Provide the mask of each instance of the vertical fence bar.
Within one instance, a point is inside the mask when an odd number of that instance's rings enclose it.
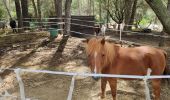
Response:
[[[15,69],[14,72],[16,73],[16,77],[19,84],[20,90],[20,94],[21,100],[26,100],[25,95],[24,86],[21,76],[20,78],[20,73],[21,69],[19,68],[17,69]]]
[[[120,34],[119,40],[121,41],[122,39],[122,24],[118,24],[120,25],[120,32],[119,30]]]
[[[74,87],[75,79],[76,75],[75,74],[72,78],[70,88],[67,100],[72,100],[72,98]]]
[[[146,100],[151,100],[150,93],[147,81],[148,81],[148,77],[150,76],[151,72],[152,72],[150,68],[148,68],[147,72],[147,76],[144,76],[146,77],[142,80],[144,80],[145,88],[145,92]]]

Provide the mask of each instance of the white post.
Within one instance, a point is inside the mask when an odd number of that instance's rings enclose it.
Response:
[[[120,32],[119,30],[120,34],[120,40],[119,38],[120,42],[122,39],[122,24],[120,24]]]
[[[19,68],[17,69],[15,69],[14,72],[16,73],[16,77],[18,81],[20,89],[20,92],[21,100],[26,100],[25,96],[24,85],[22,79],[21,80],[20,73],[21,69]]]
[[[68,100],[72,100],[73,91],[74,87],[75,79],[76,75],[75,74],[72,78],[70,88],[69,93],[67,99]]]
[[[149,67],[147,71],[147,76],[145,76],[144,80],[143,78],[145,85],[145,92],[146,100],[151,100],[150,93],[147,81],[149,76],[150,76],[150,75],[152,71]]]

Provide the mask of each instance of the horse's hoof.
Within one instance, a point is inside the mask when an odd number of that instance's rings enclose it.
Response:
[[[105,95],[101,95],[101,99],[104,99],[105,97]]]

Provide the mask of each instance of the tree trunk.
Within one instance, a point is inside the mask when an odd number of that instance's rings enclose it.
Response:
[[[7,6],[6,0],[3,0],[3,2],[7,11],[10,18],[11,20],[12,18],[12,17],[9,10]]]
[[[170,14],[170,0],[168,0],[167,8]]]
[[[39,25],[42,26],[41,19],[42,18],[41,13],[41,1],[39,0],[37,0],[37,7],[38,17]]]
[[[125,25],[128,25],[130,24],[130,21],[132,13],[132,9],[134,0],[125,0]],[[128,30],[128,26],[125,26],[124,29],[124,30]]]
[[[108,29],[109,25],[108,27],[109,23],[108,25],[109,22],[109,11],[107,9],[107,24],[106,24]],[[110,7],[109,6],[110,0],[107,0],[106,6],[107,6],[109,10]]]
[[[62,16],[62,0],[55,0],[55,5],[56,17],[58,18],[57,21],[58,23],[61,22],[62,22],[62,18],[61,20]],[[64,28],[62,27],[63,25],[62,24],[58,24],[58,27],[60,29]],[[64,33],[61,31],[59,31],[59,33]]]
[[[167,9],[170,14],[170,0],[168,0]],[[162,33],[166,32],[165,28],[163,27]]]
[[[80,0],[77,0],[78,7],[77,12],[78,15],[81,15],[81,11],[80,4]]]
[[[93,9],[92,13],[93,11],[93,15],[95,15],[95,4],[94,0],[93,1],[93,5],[92,3],[93,7],[92,9]]]
[[[20,0],[15,0],[16,13],[18,22],[18,28],[22,28],[23,27],[22,14],[20,2]],[[18,29],[18,32],[22,32],[22,29]]]
[[[70,31],[71,23],[70,25],[71,19],[71,6],[72,0],[66,0],[65,5],[65,25],[64,34],[66,35],[70,35]]]
[[[129,24],[132,25],[133,25],[135,17],[137,6],[137,1],[139,0],[134,0],[133,9],[132,7],[132,12]],[[130,26],[129,25],[128,30],[131,30],[132,28],[132,26]]]
[[[90,13],[89,11],[90,15],[92,15],[92,0],[88,1],[90,2],[89,9]]]
[[[163,3],[162,0],[145,0],[150,6],[153,10],[162,24],[165,29],[165,30],[169,35],[170,33],[170,23],[169,25],[170,21],[170,16],[169,18],[170,14],[166,7]]]
[[[37,8],[34,0],[31,0],[33,5],[34,11],[34,17],[37,18],[38,17]]]
[[[24,18],[28,18],[28,0],[21,0],[21,4],[22,10],[23,21],[28,21],[30,20]],[[23,26],[26,27],[30,26],[29,25],[29,22],[23,22]]]
[[[101,27],[102,16],[101,13],[102,12],[101,9],[101,0],[99,2],[99,14],[100,26]]]
[[[87,7],[88,7],[87,10],[87,14],[88,16],[91,15],[91,8],[92,2],[91,4],[92,0],[88,0],[87,4],[88,2]]]

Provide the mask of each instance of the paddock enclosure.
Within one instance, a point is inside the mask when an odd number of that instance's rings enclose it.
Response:
[[[112,100],[111,90],[108,83],[106,87],[106,97],[103,99],[100,98],[101,88],[101,81],[96,81],[90,76],[86,75],[91,73],[91,71],[87,64],[88,64],[84,45],[82,41],[88,38],[97,37],[104,37],[107,41],[115,43],[123,47],[134,47],[147,45],[165,50],[167,53],[167,76],[161,76],[170,78],[169,74],[170,72],[170,36],[166,32],[162,32],[164,26],[156,15],[147,2],[152,1],[153,0],[145,0],[146,2],[142,2],[138,0],[136,13],[134,16],[128,16],[127,10],[135,10],[133,9],[124,9],[132,4],[124,5],[123,0],[48,0],[2,0],[2,3],[0,0],[0,100]],[[154,96],[149,76],[145,75],[142,79],[130,80],[126,80],[118,79],[117,86],[117,100],[152,100]],[[161,85],[161,96],[160,100],[169,100],[170,92],[170,83],[164,79]],[[12,32],[12,28],[10,28],[10,22],[12,18],[17,22],[16,32]],[[134,18],[132,24],[125,24],[125,20],[129,17]],[[163,4],[169,4],[168,0],[164,0]],[[115,9],[123,11],[119,13],[114,11]],[[121,14],[126,12],[126,16]],[[101,29],[103,26],[106,31]],[[116,8],[112,10],[107,10],[112,8]],[[147,91],[147,86],[149,87],[149,91]],[[23,7],[27,5],[27,9]],[[152,98],[147,98],[148,95]],[[103,31],[107,33],[102,34]],[[136,0],[134,0],[134,6]],[[112,3],[117,3],[117,5]]]
[[[8,68],[8,66],[19,66],[24,69],[31,69],[52,70],[70,72],[78,72],[82,73],[87,72],[91,72],[87,66],[86,58],[84,48],[82,42],[83,38],[71,37],[68,39],[64,49],[61,57],[61,51],[57,51],[60,42],[56,40],[50,43],[45,46],[39,46],[42,42],[48,38],[49,33],[46,32],[42,33],[37,33],[28,34],[24,34],[25,38],[18,43],[15,39],[10,41],[15,43],[11,45],[9,39],[0,39],[6,42],[1,50],[1,58],[0,63],[3,68]],[[25,93],[26,97],[32,100],[55,100],[57,97],[57,100],[63,100],[67,99],[68,94],[71,81],[71,77],[63,75],[55,75],[39,73],[32,73],[22,72],[22,78],[24,83]],[[77,76],[75,82],[75,87],[73,93],[73,100],[98,100],[100,97],[100,81],[96,82],[90,77],[83,77]],[[128,81],[122,80],[118,80],[118,89],[117,94],[119,100],[137,100],[135,99],[141,100],[145,100],[145,93],[144,95],[145,90],[143,81],[138,80]],[[18,97],[19,100],[19,94],[20,94],[18,90],[19,88],[15,73],[11,72],[10,74],[6,76],[3,83],[1,83],[1,93],[3,94],[5,89],[11,94]],[[169,88],[170,88],[167,84],[163,83],[162,86],[161,98],[164,100],[168,100],[169,95],[170,93]],[[109,86],[107,86],[106,96],[106,100],[112,99]],[[122,46],[127,46],[131,45],[134,46],[139,44],[124,42]],[[13,38],[17,35],[9,35],[11,36],[5,36],[0,38]],[[29,39],[31,36],[35,37],[35,34],[40,38]],[[7,97],[10,100],[14,100],[14,98]],[[21,34],[16,36],[19,37],[23,37]],[[167,47],[165,49],[169,50]],[[113,41],[115,40],[110,40]]]

